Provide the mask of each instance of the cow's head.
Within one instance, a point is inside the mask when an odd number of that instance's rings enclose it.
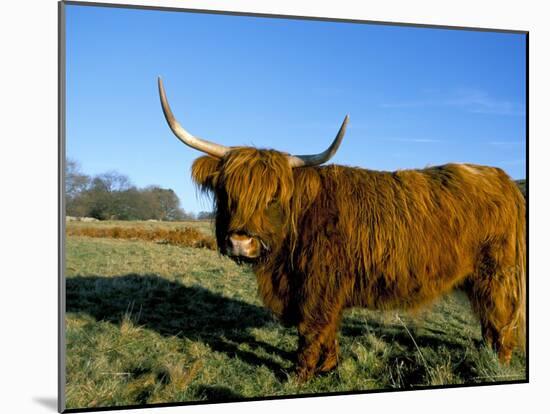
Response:
[[[336,152],[343,138],[348,120],[347,115],[337,135],[327,150],[319,154],[295,156],[273,150],[266,150],[249,147],[227,147],[193,136],[180,125],[173,115],[168,103],[160,77],[158,83],[161,102],[165,117],[174,134],[185,144],[207,154],[194,161],[192,168],[192,177],[201,189],[214,195],[216,211],[216,235],[219,248],[222,253],[237,259],[255,261],[273,251],[278,251],[290,231],[296,231],[296,215],[292,214],[293,210],[305,208],[316,196],[320,187],[319,177],[313,170],[303,167],[319,165],[330,159]]]

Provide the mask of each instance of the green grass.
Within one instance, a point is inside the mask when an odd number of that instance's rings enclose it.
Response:
[[[341,351],[338,369],[300,386],[294,379],[292,369],[297,341],[296,329],[282,327],[261,304],[257,297],[255,277],[247,267],[242,267],[210,250],[175,247],[152,242],[68,237],[66,246],[67,302],[67,374],[66,395],[68,408],[101,407],[105,406],[207,400],[227,400],[254,397],[357,390],[406,388],[419,386],[519,380],[525,378],[525,358],[517,354],[509,367],[501,366],[493,352],[481,345],[479,324],[471,312],[466,298],[461,292],[443,298],[430,309],[414,315],[372,312],[362,309],[346,311],[339,337]],[[140,225],[166,225],[162,223],[146,223]]]

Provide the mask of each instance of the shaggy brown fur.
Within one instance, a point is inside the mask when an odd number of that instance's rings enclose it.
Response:
[[[261,257],[253,262],[260,294],[266,306],[287,323],[297,326],[300,338],[297,362],[299,380],[306,380],[315,373],[333,369],[337,362],[337,331],[343,310],[348,307],[359,306],[371,309],[415,309],[458,287],[465,288],[481,323],[483,337],[495,348],[502,362],[508,362],[515,347],[524,345],[525,279],[525,200],[514,183],[501,169],[467,164],[451,164],[419,170],[381,172],[335,165],[316,167],[290,168],[285,154],[276,151],[242,147],[233,149],[221,161],[207,156],[196,159],[192,169],[193,178],[202,190],[214,193],[216,205],[216,235],[220,252],[225,253],[228,234],[243,233],[259,239],[264,247]]]

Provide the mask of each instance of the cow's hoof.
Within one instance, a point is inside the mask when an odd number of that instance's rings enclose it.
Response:
[[[323,374],[328,373],[335,370],[337,367],[337,360],[334,356],[334,358],[331,357],[324,360],[319,366],[317,370],[318,372]]]
[[[512,356],[512,350],[508,348],[501,348],[498,352],[498,356],[500,363],[506,366],[510,365],[511,360]]]
[[[297,367],[295,373],[296,381],[300,384],[306,383],[308,381],[313,377],[314,373],[314,371],[305,367]]]

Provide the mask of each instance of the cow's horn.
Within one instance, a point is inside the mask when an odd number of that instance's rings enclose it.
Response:
[[[318,154],[310,155],[295,155],[289,156],[289,162],[292,167],[315,166],[323,163],[329,160],[336,153],[343,138],[345,133],[347,124],[349,119],[347,114],[339,130],[337,135],[331,145],[323,152]]]
[[[162,107],[165,117],[172,131],[184,144],[217,158],[222,158],[229,150],[229,148],[194,136],[184,129],[175,118],[168,103],[162,81],[162,80],[159,76],[158,83],[159,93]]]

